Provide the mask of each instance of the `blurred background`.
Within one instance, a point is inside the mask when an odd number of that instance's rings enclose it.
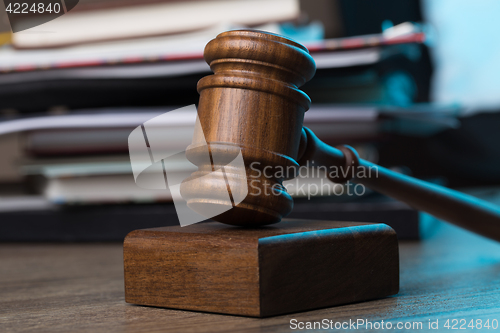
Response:
[[[302,88],[314,102],[303,123],[329,144],[351,144],[367,159],[410,175],[462,190],[495,202],[500,202],[500,64],[499,22],[500,2],[493,0],[477,2],[461,0],[235,0],[231,1],[211,0],[81,0],[68,13],[42,25],[12,33],[11,23],[16,31],[30,25],[31,16],[10,22],[4,4],[0,2],[0,241],[84,241],[121,240],[132,229],[179,224],[168,192],[141,189],[134,183],[126,141],[131,131],[153,117],[183,106],[198,103],[197,81],[211,72],[203,58],[203,46],[219,33],[230,29],[251,28],[285,35],[307,46],[317,65],[317,75]],[[436,221],[400,203],[367,191],[363,196],[318,195],[310,199],[298,192],[293,217],[388,223],[395,228],[401,240],[423,238]],[[168,147],[174,151],[185,149],[182,133],[183,119],[165,128]],[[306,184],[318,179],[298,179]],[[183,165],[171,165],[182,172]]]

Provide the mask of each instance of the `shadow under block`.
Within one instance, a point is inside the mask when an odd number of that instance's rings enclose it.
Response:
[[[257,317],[264,317],[380,298],[397,293],[399,288],[399,259],[397,238],[394,230],[384,224],[303,220],[286,220],[272,226],[251,229],[229,226],[215,222],[198,224],[185,227],[167,227],[138,230],[129,233],[124,242],[125,301],[134,304]]]

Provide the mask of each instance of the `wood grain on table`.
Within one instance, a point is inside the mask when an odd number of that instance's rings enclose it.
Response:
[[[0,332],[184,332],[291,332],[290,320],[307,321],[319,321],[327,319],[339,322],[360,319],[396,323],[402,321],[418,321],[427,324],[429,319],[434,320],[439,319],[441,327],[447,319],[500,319],[500,245],[494,242],[447,225],[441,225],[433,237],[423,242],[400,242],[401,278],[401,289],[398,295],[379,300],[263,319],[259,319],[136,306],[125,303],[124,296],[122,244],[0,244]]]

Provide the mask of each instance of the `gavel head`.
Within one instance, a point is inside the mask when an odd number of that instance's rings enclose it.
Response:
[[[205,46],[204,56],[214,74],[200,79],[197,88],[200,95],[198,115],[201,128],[195,131],[193,142],[186,151],[187,158],[199,168],[181,184],[181,193],[190,208],[203,215],[223,223],[244,226],[259,226],[278,222],[292,210],[293,200],[282,185],[282,181],[296,177],[304,113],[308,110],[311,101],[307,95],[298,88],[313,77],[316,64],[305,47],[287,38],[264,32],[248,30],[223,32]],[[238,156],[242,157],[244,164],[232,163]],[[212,216],[214,211],[224,211],[216,216]],[[210,158],[203,157],[208,150]]]

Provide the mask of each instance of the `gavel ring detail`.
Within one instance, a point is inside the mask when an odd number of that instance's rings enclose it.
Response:
[[[308,96],[298,88],[313,77],[315,72],[315,62],[305,47],[287,38],[264,32],[248,30],[240,30],[221,33],[206,45],[204,56],[214,74],[203,78],[198,83],[199,101],[198,114],[203,133],[195,132],[192,145],[186,151],[189,160],[198,166],[198,170],[181,184],[181,193],[190,208],[203,214],[213,206],[233,207],[211,219],[224,223],[241,226],[256,226],[277,223],[292,211],[293,200],[282,185],[283,181],[295,177],[299,166],[309,164],[343,169],[356,168],[352,181],[404,202],[415,208],[487,237],[500,241],[500,210],[496,206],[462,193],[397,173],[359,158],[356,152],[348,146],[334,148],[322,142],[308,129],[302,127],[304,116],[311,102]],[[245,165],[246,183],[242,183],[241,172],[228,164],[241,152]],[[211,163],[201,162],[202,144],[206,141],[211,157]],[[235,204],[231,198],[246,186],[248,193],[242,202]],[[349,180],[331,177],[331,181],[338,182]],[[365,177],[356,178],[360,171]],[[353,172],[344,172],[352,176]],[[226,199],[229,191],[230,200]],[[224,172],[215,173],[219,169]]]

